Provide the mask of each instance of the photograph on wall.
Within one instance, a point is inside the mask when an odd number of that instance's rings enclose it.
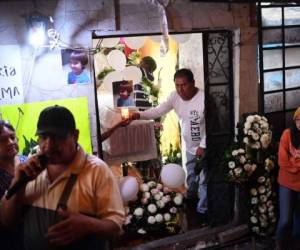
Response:
[[[134,107],[135,105],[133,93],[133,85],[132,81],[127,81],[123,80],[125,81],[117,81],[112,83],[113,90],[113,94],[114,106],[117,107]]]
[[[86,51],[78,49],[63,49],[65,50],[61,50],[62,61],[62,65],[63,69],[66,73],[66,78],[67,84],[87,84],[91,83],[90,71],[90,67],[88,54]]]

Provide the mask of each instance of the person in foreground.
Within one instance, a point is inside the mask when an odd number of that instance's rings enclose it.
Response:
[[[276,245],[278,250],[286,250],[290,249],[295,250],[300,250],[300,106],[295,112],[293,117],[294,121],[291,127],[285,130],[282,135],[280,140],[278,156],[279,172],[278,178],[279,188],[279,220],[276,233]]]
[[[181,129],[182,137],[186,145],[187,165],[187,186],[188,184],[187,198],[191,198],[191,195],[195,192],[194,188],[198,186],[198,190],[199,200],[197,206],[197,210],[198,216],[197,220],[199,224],[206,224],[207,220],[207,178],[206,169],[204,165],[200,174],[195,170],[197,161],[195,159],[203,157],[205,153],[206,143],[205,118],[204,115],[204,92],[198,89],[195,85],[193,73],[188,69],[183,68],[176,71],[174,79],[176,90],[170,94],[166,101],[154,108],[149,109],[145,111],[132,114],[132,119],[155,119],[164,115],[173,109],[178,116]]]
[[[0,200],[6,191],[9,187],[14,176],[15,168],[20,162],[24,162],[27,158],[23,156],[19,155],[18,156],[19,148],[15,131],[14,127],[7,121],[0,120]],[[11,231],[7,228],[0,224],[0,243],[1,249],[20,249],[19,240],[19,230]]]
[[[10,199],[2,198],[2,204],[0,212],[1,220],[5,225],[12,225],[24,218],[24,232],[23,237],[24,248],[32,250],[39,249],[106,249],[107,245],[105,239],[119,234],[124,220],[124,209],[116,180],[107,165],[101,160],[94,156],[86,154],[78,143],[79,132],[76,128],[74,117],[67,108],[55,105],[44,109],[39,116],[36,132],[40,149],[39,155],[34,155],[18,167],[12,185],[20,180],[24,173],[32,179],[26,186],[22,188]]]

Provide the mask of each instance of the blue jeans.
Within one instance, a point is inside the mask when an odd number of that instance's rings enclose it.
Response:
[[[290,239],[298,240],[300,236],[300,192],[294,191],[286,187],[279,185],[279,210],[280,214],[277,228],[276,235],[277,240],[292,240]]]
[[[188,184],[187,194],[188,198],[197,193],[199,200],[197,204],[197,208],[196,209],[198,213],[206,213],[207,211],[207,171],[206,166],[203,166],[203,167],[199,175],[196,175],[194,171],[196,163],[190,163],[186,165],[187,171],[187,186]],[[193,155],[186,151],[187,163],[192,160],[196,158],[198,156]]]

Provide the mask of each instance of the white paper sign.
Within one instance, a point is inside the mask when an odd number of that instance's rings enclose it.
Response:
[[[23,95],[22,72],[21,71],[21,55],[19,46],[13,45],[4,45],[0,47],[0,105],[23,103],[24,98]]]

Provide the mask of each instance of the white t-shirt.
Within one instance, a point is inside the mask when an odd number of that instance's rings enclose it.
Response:
[[[178,117],[181,128],[182,137],[185,142],[187,151],[192,154],[195,155],[198,147],[206,148],[206,133],[205,128],[204,105],[204,91],[199,90],[196,94],[191,100],[185,101],[174,91],[170,94],[166,101],[162,103],[158,106],[142,112],[140,112],[140,119],[154,119],[162,116],[169,112],[173,108]]]

